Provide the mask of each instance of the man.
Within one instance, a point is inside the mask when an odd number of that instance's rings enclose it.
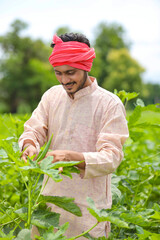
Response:
[[[52,45],[54,48],[49,60],[53,67],[57,78],[61,85],[55,86],[45,92],[38,106],[33,113],[31,117],[24,125],[24,131],[19,140],[19,144],[22,149],[26,148],[22,156],[25,161],[27,155],[31,156],[38,153],[41,146],[53,135],[51,146],[52,151],[47,154],[53,156],[55,161],[85,161],[78,165],[81,175],[73,174],[73,179],[66,178],[65,176],[63,182],[55,183],[51,178],[48,182],[43,193],[45,195],[52,195],[74,197],[77,204],[81,209],[83,216],[77,217],[51,204],[52,210],[61,214],[61,218],[60,223],[70,222],[70,226],[67,233],[67,237],[75,236],[88,229],[96,223],[96,220],[88,213],[86,200],[87,196],[92,198],[98,208],[110,208],[112,203],[111,194],[111,174],[119,165],[123,157],[122,147],[128,135],[128,130],[125,115],[125,111],[123,105],[117,96],[98,86],[96,79],[88,75],[92,66],[92,62],[95,57],[94,49],[90,48],[90,44],[87,38],[81,34],[74,34],[70,33],[59,36],[54,35]],[[94,237],[104,236],[104,231],[109,232],[109,224],[101,223],[89,233]]]

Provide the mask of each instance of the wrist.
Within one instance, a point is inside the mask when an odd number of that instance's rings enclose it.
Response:
[[[22,150],[23,150],[28,147],[31,146],[35,147],[36,149],[36,147],[33,141],[31,140],[25,140],[23,144]]]
[[[85,165],[86,165],[84,160],[84,157],[82,153],[73,151],[68,151],[68,149],[65,153],[65,157],[66,161],[84,161],[84,162],[82,162],[76,166],[82,169],[85,169]]]
[[[22,150],[26,149],[27,147],[31,145],[30,143],[26,143],[25,145],[24,143]]]

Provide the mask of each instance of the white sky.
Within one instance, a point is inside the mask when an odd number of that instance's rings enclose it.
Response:
[[[160,0],[0,0],[0,35],[5,34],[9,29],[10,24],[16,19],[22,20],[28,23],[29,27],[25,33],[33,38],[40,38],[45,41],[50,42],[54,33],[58,27],[66,26],[70,27],[72,31],[79,31],[83,33],[91,40],[93,39],[95,27],[101,22],[104,21],[111,23],[115,22],[123,26],[126,31],[126,38],[132,42],[131,55],[147,70],[143,77],[146,82],[160,83]]]

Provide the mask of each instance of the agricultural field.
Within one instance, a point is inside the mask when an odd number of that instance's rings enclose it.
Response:
[[[126,142],[124,148],[124,158],[121,164],[116,171],[112,175],[112,192],[113,204],[112,209],[96,209],[92,199],[88,197],[88,211],[97,219],[97,223],[104,221],[110,221],[112,230],[108,239],[126,239],[130,240],[135,239],[160,240],[160,136],[160,105],[152,105],[144,106],[138,101],[135,110],[127,112],[127,117],[130,134],[130,138]],[[36,239],[54,240],[66,240],[65,233],[69,223],[59,226],[59,215],[56,213],[52,213],[46,208],[45,203],[50,202],[80,217],[81,215],[80,209],[76,206],[73,200],[68,198],[55,196],[51,197],[45,197],[41,195],[40,185],[42,184],[43,174],[47,175],[57,182],[63,180],[63,175],[70,177],[73,172],[78,172],[75,166],[75,162],[57,163],[52,164],[50,157],[38,164],[44,157],[49,148],[49,142],[43,146],[36,162],[29,158],[27,164],[20,159],[21,154],[17,142],[19,137],[23,130],[23,125],[30,115],[6,115],[0,116],[0,193],[0,239],[18,239],[16,240],[25,239],[30,240],[30,230],[32,225],[36,225],[41,235]],[[72,240],[84,236],[88,239],[94,240],[89,234],[89,230],[78,236],[73,236]],[[63,171],[60,175],[58,169],[62,165]],[[100,236],[98,240],[105,240],[105,236]],[[53,228],[58,228],[57,232],[53,234]]]

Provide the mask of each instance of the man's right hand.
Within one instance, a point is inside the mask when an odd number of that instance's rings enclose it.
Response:
[[[38,153],[37,148],[32,145],[31,145],[27,146],[27,147],[24,151],[22,155],[22,159],[25,161],[27,161],[27,156],[32,157],[34,155],[36,155],[37,157]]]

